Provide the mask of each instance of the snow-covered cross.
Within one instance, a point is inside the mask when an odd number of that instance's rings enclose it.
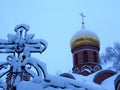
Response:
[[[17,25],[14,30],[15,30],[16,34],[17,35],[9,34],[7,35],[8,39],[9,40],[6,40],[0,39],[0,53],[15,53],[13,54],[17,53],[18,55],[22,53],[24,54],[29,52],[29,54],[32,53],[40,53],[44,52],[44,51],[47,47],[47,42],[45,40],[41,39],[33,39],[34,35],[35,34],[27,34],[27,33],[29,30],[29,26],[24,24],[19,24],[21,25]]]
[[[35,77],[39,77],[45,79],[47,76],[47,72],[45,64],[38,60],[38,59],[31,57],[31,53],[40,53],[44,52],[44,51],[47,47],[47,42],[45,40],[41,39],[33,39],[34,35],[35,34],[30,34],[26,33],[29,31],[29,26],[24,24],[19,24],[21,25],[17,25],[14,30],[16,34],[15,35],[11,34],[7,34],[8,40],[0,39],[0,53],[13,53],[13,55],[8,55],[6,59],[8,61],[4,62],[1,62],[0,65],[0,70],[5,69],[7,69],[7,71],[4,70],[4,72],[0,73],[0,78],[1,78],[6,75],[6,83],[7,87],[2,86],[4,89],[5,90],[14,90],[11,88],[15,87],[16,83],[17,83],[23,80],[28,81],[32,79],[30,79],[32,76],[33,80]],[[34,71],[30,70],[33,69]],[[4,88],[8,88],[6,89]]]

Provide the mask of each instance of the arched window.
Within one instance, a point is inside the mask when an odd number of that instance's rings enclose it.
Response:
[[[98,63],[97,62],[97,54],[94,50],[93,54],[94,58],[94,62]]]
[[[84,51],[83,53],[83,57],[84,63],[88,62],[88,55],[87,51]]]
[[[77,52],[74,56],[74,59],[75,65],[78,65],[78,57]]]

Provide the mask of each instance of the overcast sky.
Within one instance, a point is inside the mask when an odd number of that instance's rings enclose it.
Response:
[[[81,17],[78,13],[84,12],[85,16],[86,16],[85,21],[85,27],[89,30],[93,31],[94,32],[99,36],[101,44],[101,47],[100,54],[104,52],[105,48],[105,47],[113,45],[113,42],[118,41],[120,41],[120,0],[0,0],[0,38],[8,39],[7,38],[7,34],[10,33],[15,34],[14,29],[15,26],[22,23],[30,25],[30,31],[27,33],[35,33],[35,37],[33,38],[41,38],[45,39],[48,43],[48,47],[46,51],[42,54],[40,55],[41,54],[32,55],[35,57],[46,63],[46,65],[50,74],[55,74],[59,72],[67,72],[71,70],[72,68],[72,56],[70,48],[70,40],[74,33],[81,29]]]

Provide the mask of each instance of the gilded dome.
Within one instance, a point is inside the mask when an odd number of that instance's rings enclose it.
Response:
[[[95,45],[99,47],[100,46],[100,42],[98,36],[97,37],[96,33],[92,32],[93,31],[87,30],[84,26],[80,29],[82,30],[80,30],[74,34],[72,38],[70,43],[71,45],[71,49],[72,49],[78,46],[85,45]]]

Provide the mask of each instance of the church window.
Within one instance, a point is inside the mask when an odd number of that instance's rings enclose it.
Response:
[[[76,52],[75,57],[75,65],[78,65],[78,56]]]
[[[95,51],[93,52],[94,60],[96,63],[97,61],[97,53]]]
[[[88,62],[88,55],[87,51],[84,51],[83,53],[83,57],[84,63]]]

